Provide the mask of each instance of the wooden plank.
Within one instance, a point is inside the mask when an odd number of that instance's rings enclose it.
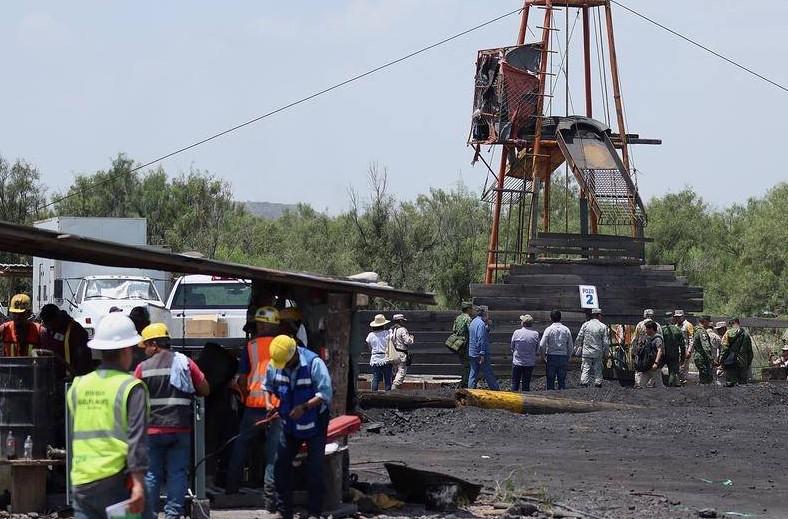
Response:
[[[593,249],[585,249],[556,246],[542,246],[528,245],[527,252],[531,254],[554,254],[581,255],[597,257],[639,257],[638,254],[617,250],[606,250],[597,248]]]
[[[639,243],[654,242],[653,238],[634,238],[629,236],[625,236],[604,234],[592,234],[584,235],[580,234],[547,232],[539,232],[537,238],[557,239],[568,240],[612,241],[610,242],[621,241]]]
[[[346,414],[349,377],[350,352],[350,338],[352,319],[352,295],[344,293],[328,293],[328,310],[326,334],[326,346],[329,356],[329,371],[331,376],[333,388],[333,397],[331,401],[331,416],[334,417]]]
[[[516,297],[521,296],[547,298],[554,298],[571,297],[579,301],[578,286],[573,284],[569,285],[543,285],[509,284],[499,284],[497,285],[471,285],[471,293],[474,298],[483,296],[490,297]],[[681,286],[677,287],[650,286],[636,287],[623,287],[597,284],[600,298],[633,299],[656,298],[677,299],[702,297],[703,293],[701,288]]]

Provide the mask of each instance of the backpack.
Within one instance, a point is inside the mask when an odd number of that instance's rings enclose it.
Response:
[[[638,372],[645,372],[650,371],[655,364],[658,352],[658,349],[654,343],[654,337],[650,337],[637,353],[635,364],[635,370]]]
[[[674,325],[671,324],[662,326],[662,333],[666,360],[677,360],[681,358],[682,352],[687,347],[684,344],[682,348],[683,337],[679,328]]]

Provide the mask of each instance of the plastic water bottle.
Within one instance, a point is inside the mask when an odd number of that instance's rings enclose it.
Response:
[[[28,435],[24,443],[24,453],[23,455],[24,459],[31,460],[33,457],[33,441],[31,435]]]
[[[16,440],[13,435],[13,431],[9,431],[7,436],[5,445],[6,455],[7,459],[16,459]]]

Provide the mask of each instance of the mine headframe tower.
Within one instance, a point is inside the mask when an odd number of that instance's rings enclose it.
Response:
[[[512,265],[532,262],[545,255],[578,255],[580,260],[643,262],[643,233],[647,220],[631,166],[630,144],[661,144],[658,139],[641,139],[637,134],[627,134],[613,28],[611,0],[524,0],[516,46],[479,50],[476,65],[473,114],[469,143],[475,150],[474,161],[483,160],[490,174],[482,197],[492,205],[492,219],[484,283],[492,283]],[[578,232],[551,233],[551,177],[562,164],[570,170],[579,187],[580,220]],[[568,69],[571,38],[578,18],[582,18],[582,54],[585,115],[570,115],[568,102],[565,115],[552,115],[552,95],[563,72],[567,99],[571,97]],[[617,132],[612,132],[609,125],[593,118],[592,57],[591,39],[596,41],[597,72],[600,82],[601,110],[612,125],[609,97],[613,97]],[[482,151],[488,147],[500,151],[500,162],[496,173]],[[532,31],[528,23],[542,13],[541,24]],[[601,226],[615,227],[614,235],[600,235]],[[528,30],[532,32],[536,41],[525,43]],[[559,59],[558,74],[550,72]],[[564,29],[564,42],[555,34]],[[570,10],[575,17],[570,32]],[[620,236],[622,228],[628,229],[625,236]]]

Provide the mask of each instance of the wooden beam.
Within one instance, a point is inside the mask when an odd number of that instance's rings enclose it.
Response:
[[[350,352],[350,343],[352,316],[352,295],[344,293],[328,293],[328,313],[326,321],[326,346],[329,358],[328,365],[333,387],[333,396],[331,404],[331,417],[346,415],[349,378]]]

